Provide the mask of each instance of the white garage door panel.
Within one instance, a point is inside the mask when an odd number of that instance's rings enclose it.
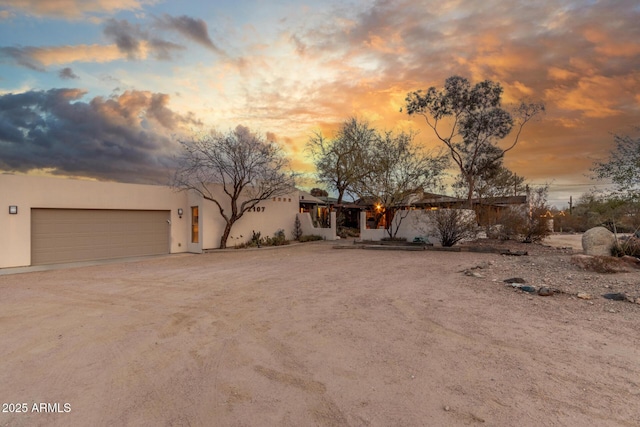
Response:
[[[31,231],[32,251],[32,265],[138,256],[169,253],[170,226],[168,222],[170,215],[169,211],[107,210],[53,209],[32,209]]]

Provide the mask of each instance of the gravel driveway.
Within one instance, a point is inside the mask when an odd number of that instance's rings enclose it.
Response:
[[[559,425],[638,426],[640,417],[640,305],[629,304],[626,311],[615,313],[569,296],[531,297],[498,283],[464,275],[461,271],[480,263],[502,263],[503,256],[487,253],[472,253],[335,250],[328,241],[273,249],[225,251],[201,255],[180,255],[126,263],[0,276],[0,399],[3,404],[0,426],[384,426],[459,425],[524,426]]]

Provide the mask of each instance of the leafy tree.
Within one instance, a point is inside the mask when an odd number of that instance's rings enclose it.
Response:
[[[338,193],[337,205],[340,206],[346,193],[354,194],[353,188],[355,183],[369,173],[369,159],[370,150],[377,136],[376,130],[370,126],[368,122],[353,117],[343,122],[334,139],[328,139],[319,132],[315,133],[308,142],[307,147],[311,154],[316,170],[318,180],[324,183],[328,188]]]
[[[517,175],[504,166],[500,162],[493,167],[484,169],[478,176],[475,185],[473,197],[480,200],[490,198],[505,197],[521,194],[526,191],[525,178]],[[454,189],[466,189],[467,186],[460,175],[453,184]]]
[[[232,226],[250,209],[256,206],[259,202],[288,193],[294,188],[294,175],[286,171],[290,164],[284,156],[281,147],[273,141],[267,141],[244,126],[238,126],[225,134],[215,131],[188,141],[180,141],[184,151],[173,179],[172,186],[182,190],[192,190],[200,194],[205,199],[215,203],[226,224],[220,241],[220,248],[225,248]],[[223,195],[219,195],[212,184],[222,184]]]
[[[311,188],[310,194],[315,197],[328,197],[328,192],[325,190],[318,188],[313,188],[312,190]]]
[[[389,237],[395,238],[402,221],[410,211],[401,209],[410,205],[412,196],[419,194],[427,188],[433,188],[439,183],[439,179],[447,165],[447,158],[442,155],[425,150],[414,142],[414,134],[402,132],[396,135],[391,132],[386,132],[377,136],[370,152],[370,161],[368,173],[364,174],[355,184],[354,188],[359,197],[377,201],[377,209],[380,214],[387,213],[386,231]],[[393,222],[392,215],[396,217]]]
[[[573,208],[571,214],[565,217],[564,223],[567,227],[576,231],[584,231],[597,226],[604,226],[608,228],[613,232],[635,232],[640,226],[640,202],[635,199],[631,200],[627,197],[621,197],[619,193],[607,194],[603,194],[596,192],[589,192],[582,195]]]
[[[497,161],[493,166],[485,169],[478,175],[475,184],[473,197],[477,202],[475,208],[479,224],[490,226],[494,225],[497,218],[497,214],[491,206],[491,199],[516,195],[523,195],[526,191],[525,178],[517,175],[503,165],[501,161]],[[464,193],[468,188],[467,183],[463,180],[461,175],[459,175],[453,185],[454,190],[459,190]]]
[[[437,138],[445,144],[467,187],[467,202],[470,207],[478,177],[487,169],[491,168],[504,157],[505,153],[513,149],[518,142],[523,127],[540,112],[544,111],[544,105],[540,103],[520,103],[515,112],[515,120],[511,113],[501,107],[501,100],[503,89],[500,84],[488,80],[478,83],[472,87],[468,79],[458,76],[453,76],[446,79],[443,90],[431,87],[425,92],[420,90],[409,93],[406,98],[406,108],[409,115],[420,115],[424,117],[428,126],[433,130]],[[498,143],[509,135],[515,126],[516,131],[513,141],[505,148],[498,147]]]
[[[638,198],[640,195],[639,189],[640,185],[640,137],[635,139],[627,135],[614,135],[615,148],[610,152],[609,159],[603,162],[596,162],[592,170],[595,178],[602,179],[611,179],[620,194],[630,198]]]

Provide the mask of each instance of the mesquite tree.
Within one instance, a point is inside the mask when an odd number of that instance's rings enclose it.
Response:
[[[601,179],[611,179],[617,190],[623,198],[633,199],[637,200],[640,195],[640,137],[635,138],[628,135],[614,135],[615,147],[609,152],[609,157],[606,161],[596,162],[591,170],[594,174],[594,178]]]
[[[265,200],[290,193],[294,188],[294,176],[289,171],[289,163],[278,144],[272,141],[268,141],[243,126],[237,126],[234,130],[224,133],[214,131],[206,135],[180,142],[184,150],[183,155],[178,161],[179,165],[175,174],[172,185],[176,188],[184,190],[193,190],[216,205],[225,222],[225,226],[220,242],[220,248],[226,248],[227,239],[234,224],[250,209]],[[216,184],[222,186],[222,193],[215,191]]]
[[[316,174],[319,181],[324,183],[328,188],[337,192],[338,218],[345,193],[355,194],[354,185],[369,173],[369,157],[373,143],[377,137],[377,132],[364,120],[353,117],[343,122],[334,138],[327,138],[320,132],[315,133],[310,139],[307,146],[316,168]]]
[[[409,213],[408,208],[411,204],[413,197],[418,196],[425,190],[435,188],[440,182],[441,176],[448,162],[446,157],[440,154],[425,150],[414,142],[414,134],[404,132],[396,134],[389,131],[377,135],[369,157],[368,173],[356,182],[354,186],[356,192],[360,197],[374,201],[377,205],[376,210],[379,214],[389,213],[393,214],[394,219],[389,215],[386,225],[387,234],[391,238],[395,238],[403,220]]]

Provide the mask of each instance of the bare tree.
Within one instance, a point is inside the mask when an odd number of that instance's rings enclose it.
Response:
[[[477,176],[503,158],[505,154],[516,146],[524,126],[545,108],[542,103],[520,103],[515,112],[515,120],[512,114],[501,107],[501,98],[503,90],[500,84],[488,80],[478,83],[473,88],[467,79],[459,76],[452,76],[447,79],[443,89],[429,88],[425,93],[421,90],[409,93],[406,98],[406,107],[409,115],[417,114],[424,117],[428,125],[434,132],[437,138],[445,144],[464,181],[467,185],[467,202],[470,208],[476,182]],[[512,141],[505,149],[496,145],[509,135],[515,126],[516,132]]]
[[[413,197],[422,193],[425,189],[434,188],[437,184],[447,164],[447,160],[445,156],[425,150],[414,143],[414,134],[402,132],[396,135],[391,132],[386,132],[382,135],[378,135],[372,148],[368,173],[358,180],[355,185],[355,191],[360,197],[372,200],[377,203],[376,209],[381,214],[387,213],[386,231],[390,238],[395,238],[402,221],[409,214],[407,209],[410,205]]]
[[[295,185],[293,174],[289,172],[289,161],[284,157],[281,147],[273,141],[267,141],[244,126],[239,126],[225,134],[214,131],[209,134],[186,141],[180,141],[184,150],[183,156],[179,159],[179,166],[174,176],[172,186],[182,190],[192,190],[200,194],[205,199],[214,202],[226,223],[220,242],[220,248],[225,248],[232,226],[249,210],[262,201],[291,192]],[[223,196],[214,191],[215,184],[222,185]]]

